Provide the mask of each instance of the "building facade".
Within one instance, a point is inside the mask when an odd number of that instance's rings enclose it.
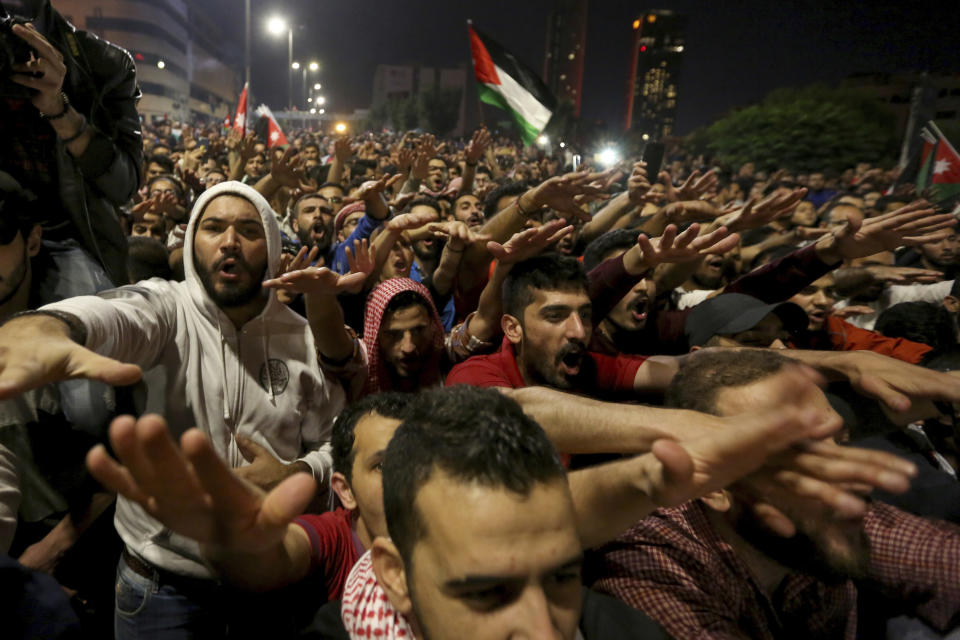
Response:
[[[242,61],[242,52],[228,51],[224,45],[237,39],[224,37],[214,11],[205,3],[179,0],[57,0],[54,7],[77,27],[91,32],[129,51],[137,66],[138,81],[143,95],[138,109],[146,117],[166,117],[182,120],[204,119],[223,120],[235,106],[240,86],[240,69],[227,61]]]
[[[586,48],[588,0],[557,0],[556,9],[548,15],[543,78],[550,91],[560,101],[566,101],[572,104],[574,115],[579,118],[582,98],[582,86]]]
[[[654,139],[661,139],[674,133],[681,70],[684,55],[687,16],[667,10],[650,10],[635,19],[631,25],[633,32],[630,67],[626,93],[627,103],[625,129],[638,131]]]
[[[435,86],[445,89],[460,90],[460,100],[456,127],[448,134],[457,137],[464,135],[466,118],[466,106],[467,72],[465,67],[453,68],[438,68],[416,65],[386,65],[382,64],[377,66],[374,76],[371,110],[382,108],[392,100],[404,100],[415,97]]]
[[[945,74],[897,73],[864,73],[850,76],[839,83],[841,87],[852,89],[871,95],[886,105],[897,117],[899,135],[904,135],[912,105],[916,103],[918,89],[922,94],[921,114],[924,119],[933,119],[939,125],[943,125],[960,127],[960,73]]]

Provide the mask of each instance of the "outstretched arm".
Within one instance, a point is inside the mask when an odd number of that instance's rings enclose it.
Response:
[[[171,530],[201,542],[204,555],[227,582],[246,589],[267,590],[295,582],[306,575],[310,569],[311,553],[309,538],[302,528],[292,523],[313,497],[317,485],[308,473],[299,473],[289,477],[268,493],[234,475],[215,451],[207,438],[196,428],[183,433],[179,446],[171,439],[165,420],[158,415],[148,415],[136,420],[129,415],[116,418],[110,426],[110,440],[118,460],[112,459],[101,444],[94,448],[87,455],[87,465],[94,477],[106,487],[137,503]]]

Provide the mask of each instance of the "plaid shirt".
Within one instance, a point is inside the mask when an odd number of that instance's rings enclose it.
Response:
[[[770,598],[733,548],[718,535],[706,516],[706,507],[698,500],[677,508],[657,510],[618,539],[600,550],[596,575],[602,576],[592,587],[615,596],[650,615],[677,639],[750,639],[822,638],[854,640],[857,632],[857,589],[852,581],[830,585],[806,574],[790,574],[780,585]],[[960,623],[960,529],[947,523],[920,518],[875,502],[865,519],[864,529],[872,547],[868,581],[886,596],[894,599],[936,629],[947,630]]]

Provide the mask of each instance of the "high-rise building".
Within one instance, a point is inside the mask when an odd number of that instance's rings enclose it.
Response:
[[[626,130],[633,129],[657,139],[672,135],[674,131],[679,82],[685,44],[684,35],[687,17],[669,10],[649,10],[632,22],[633,40],[631,51],[631,64],[627,90]]]
[[[549,14],[548,19],[543,78],[545,83],[558,101],[568,101],[573,104],[575,116],[579,116],[581,103],[585,51],[588,0],[557,0],[556,9]]]
[[[467,72],[465,67],[445,68],[436,68],[418,65],[393,65],[379,64],[375,70],[371,105],[372,109],[383,107],[395,99],[409,99],[419,96],[435,86],[445,89],[460,91],[460,98],[456,125],[448,134],[456,137],[464,135],[466,118],[466,102]]]
[[[87,30],[128,50],[136,62],[138,82],[143,94],[138,108],[142,114],[150,116],[166,116],[182,120],[204,117],[221,120],[235,108],[241,82],[239,65],[231,63],[242,59],[242,50],[228,51],[227,47],[234,40],[222,34],[222,19],[208,3],[179,0],[99,0],[95,3],[83,0],[57,0],[54,7],[78,28]]]

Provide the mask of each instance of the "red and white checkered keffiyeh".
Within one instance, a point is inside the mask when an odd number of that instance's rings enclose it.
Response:
[[[408,622],[391,604],[386,594],[377,581],[372,567],[371,552],[367,551],[353,567],[345,584],[341,607],[341,616],[345,628],[352,640],[407,638],[415,638]]]
[[[423,299],[431,315],[434,331],[432,351],[429,355],[430,360],[419,375],[420,388],[425,388],[442,379],[440,360],[444,353],[444,332],[441,320],[428,290],[424,285],[408,278],[391,278],[381,283],[371,291],[366,302],[363,337],[369,360],[368,376],[364,389],[364,395],[391,390],[390,377],[379,351],[379,333],[385,309],[395,296],[406,291],[413,291]]]

